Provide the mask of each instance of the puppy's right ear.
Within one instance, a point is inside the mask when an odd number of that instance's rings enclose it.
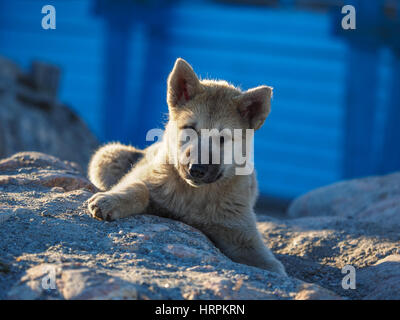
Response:
[[[174,67],[170,74],[168,78],[167,101],[170,108],[174,108],[182,106],[194,97],[201,89],[201,85],[199,80],[192,68],[184,59],[178,58],[175,63]]]

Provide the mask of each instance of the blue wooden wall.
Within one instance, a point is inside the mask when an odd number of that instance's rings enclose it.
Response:
[[[143,22],[147,11],[138,11],[134,16],[129,37],[126,71],[126,88],[120,91],[124,97],[114,105],[107,95],[114,64],[118,69],[118,61],[108,61],[113,54],[109,43],[118,43],[118,39],[107,37],[109,25],[103,15],[97,12],[93,0],[59,0],[51,2],[57,9],[57,30],[45,30],[41,28],[41,9],[48,1],[30,1],[26,0],[8,1],[0,0],[0,53],[27,67],[32,59],[46,60],[61,66],[63,70],[60,98],[76,110],[103,141],[117,139],[144,147],[145,130],[155,127],[162,127],[167,109],[165,101],[166,79],[176,57],[182,57],[189,61],[201,77],[226,79],[244,89],[263,84],[275,87],[271,114],[262,129],[256,133],[256,147],[255,160],[262,194],[290,198],[318,187],[337,181],[343,177],[343,169],[347,46],[345,40],[332,36],[332,21],[329,15],[323,13],[272,8],[226,5],[203,1],[180,2],[168,9],[163,19],[150,25]],[[387,51],[379,52],[378,98],[374,146],[382,143],[385,109],[388,98],[382,88],[387,88],[391,55]],[[116,118],[109,110],[120,110],[124,114]]]

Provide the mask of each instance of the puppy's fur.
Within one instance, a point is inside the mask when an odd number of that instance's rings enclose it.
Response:
[[[202,129],[257,129],[261,127],[269,113],[272,88],[263,86],[243,92],[223,81],[199,80],[190,65],[182,59],[178,59],[168,79],[167,99],[169,110],[169,120],[162,140],[143,150],[117,143],[113,143],[103,146],[94,154],[89,165],[89,178],[102,192],[95,194],[89,201],[88,207],[92,215],[97,219],[113,220],[143,213],[154,214],[180,220],[201,230],[209,237],[222,252],[236,262],[258,267],[286,275],[284,267],[264,244],[256,226],[256,221],[253,209],[258,191],[255,173],[248,175],[235,175],[236,163],[218,165],[211,181],[202,182],[192,178],[188,172],[188,166],[177,161],[183,151],[187,155],[189,150],[182,151],[176,132],[188,127],[192,128],[198,132]]]

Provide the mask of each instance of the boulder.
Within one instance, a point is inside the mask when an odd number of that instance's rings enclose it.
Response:
[[[280,219],[259,215],[258,226],[266,242],[285,266],[289,277],[283,277],[267,271],[233,262],[225,256],[199,231],[181,222],[150,215],[140,215],[112,222],[99,221],[92,218],[87,210],[87,200],[97,190],[76,168],[73,164],[42,153],[24,152],[0,161],[0,285],[0,299],[399,299],[400,273],[400,233],[395,214],[391,213],[391,221],[386,214],[380,215],[382,204],[396,192],[399,174],[344,182],[324,188],[329,191],[326,196],[318,189],[314,196],[323,198],[319,201],[311,194],[307,195],[307,210],[290,219]],[[354,288],[342,287],[349,267],[354,270]],[[378,196],[380,187],[386,190],[388,197],[371,196],[371,199],[359,190],[360,186]],[[358,209],[352,213],[347,207],[346,214],[342,214],[340,200]],[[293,202],[291,210],[302,202],[301,198]],[[344,196],[342,189],[346,190],[347,197],[354,199],[354,204]],[[312,205],[318,208],[319,215],[313,213]],[[366,207],[360,210],[362,200]]]
[[[267,271],[233,262],[225,256],[199,231],[181,222],[150,215],[140,215],[112,222],[97,221],[88,213],[86,200],[97,190],[72,164],[42,153],[24,152],[0,161],[0,280],[0,299],[337,299],[338,295],[316,284],[308,283],[293,277],[284,277]]]
[[[400,265],[399,261],[400,245],[400,173],[393,173],[388,175],[365,178],[339,182],[310,192],[294,201],[288,209],[288,215],[290,219],[283,221],[274,220],[266,217],[259,224],[266,238],[289,267],[289,273],[305,281],[316,283],[335,292],[344,297],[370,299],[400,299]],[[356,274],[356,289],[343,289],[339,280],[343,278],[342,268],[347,265],[355,266]]]
[[[363,287],[362,290],[368,294],[364,296],[364,299],[386,299],[384,300],[393,299],[400,300],[400,254],[387,256],[383,259],[381,259],[371,266],[362,270],[359,275],[360,282]]]
[[[399,263],[394,262],[385,264],[386,268],[392,270],[387,273],[388,280],[372,271],[386,257],[400,254],[400,234],[397,226],[357,218],[345,217],[329,217],[310,217],[287,220],[278,220],[268,217],[259,217],[258,227],[278,258],[283,262],[289,275],[307,282],[316,284],[332,291],[343,298],[358,299],[366,299],[371,293],[372,287],[381,294],[380,298],[393,299],[400,297],[393,291],[386,291],[384,283],[388,282],[399,283]],[[342,282],[347,273],[342,273],[342,269],[347,266],[354,267],[355,277],[355,289],[346,289],[342,288]],[[362,276],[368,271],[369,276]]]
[[[60,72],[57,67],[39,62],[33,62],[31,72],[25,73],[16,65],[7,59],[0,57],[0,159],[21,151],[38,151],[47,153],[79,164],[81,172],[85,172],[92,152],[98,147],[98,142],[86,125],[72,110],[58,101],[56,96]]]
[[[311,216],[337,216],[357,218],[361,218],[364,220],[400,225],[400,171],[389,175],[364,178],[341,182],[314,190],[295,200],[288,209],[288,216],[292,218]]]

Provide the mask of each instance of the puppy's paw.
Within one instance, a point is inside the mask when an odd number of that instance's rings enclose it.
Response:
[[[88,208],[91,214],[94,218],[102,220],[111,221],[115,220],[121,217],[121,213],[119,208],[119,204],[120,200],[114,195],[110,193],[104,192],[100,192],[93,195],[88,201]]]
[[[264,268],[269,271],[271,271],[279,274],[283,276],[287,277],[287,274],[284,267],[282,263],[276,259],[272,260],[269,260],[266,264]]]

